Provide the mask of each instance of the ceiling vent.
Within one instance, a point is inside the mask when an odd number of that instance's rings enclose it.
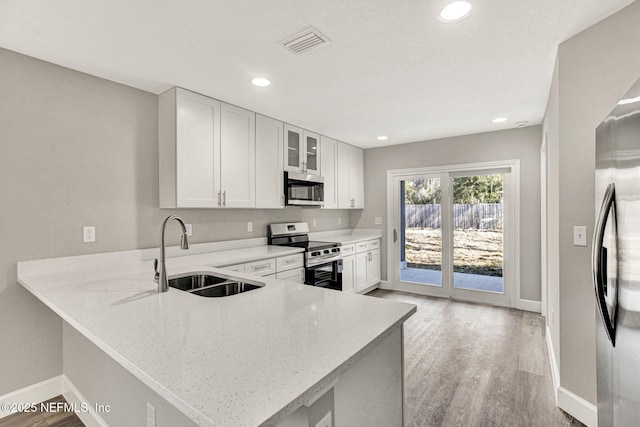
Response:
[[[320,31],[313,27],[310,27],[279,42],[282,45],[291,52],[297,55],[307,52],[314,48],[327,43],[331,40],[320,32]]]

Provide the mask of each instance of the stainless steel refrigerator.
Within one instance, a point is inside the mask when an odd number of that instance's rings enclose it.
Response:
[[[610,114],[596,129],[596,226],[594,232],[592,260],[593,280],[597,304],[597,374],[598,426],[640,427],[640,79],[621,100]]]

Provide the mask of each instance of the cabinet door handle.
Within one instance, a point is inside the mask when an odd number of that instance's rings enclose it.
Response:
[[[355,199],[351,199],[351,206],[349,207],[353,207],[351,208],[355,207]]]
[[[372,252],[369,252],[368,255],[368,260],[371,261],[372,259]]]
[[[218,196],[218,200],[217,200],[219,208],[221,205],[221,193],[222,192],[218,191],[217,196]]]
[[[226,205],[226,189],[222,194],[223,198],[222,205],[224,208]]]
[[[397,242],[398,236],[397,230],[395,228],[393,231],[393,241],[394,243]]]

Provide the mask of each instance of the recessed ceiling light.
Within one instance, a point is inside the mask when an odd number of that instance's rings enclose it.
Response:
[[[259,87],[266,87],[271,85],[271,81],[265,78],[255,78],[252,80],[252,84]]]
[[[439,19],[444,22],[455,22],[463,19],[467,17],[470,12],[471,8],[471,4],[466,1],[455,1],[447,6],[441,11],[439,15]]]
[[[507,118],[503,117],[499,117],[494,119],[491,121],[494,123],[502,123],[507,121]]]
[[[377,140],[381,141],[388,140],[388,136],[379,136],[378,135]]]

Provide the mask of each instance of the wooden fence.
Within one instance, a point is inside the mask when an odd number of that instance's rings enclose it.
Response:
[[[503,226],[503,206],[500,202],[495,204],[453,204],[453,211],[454,229],[472,229],[501,230]],[[408,203],[405,207],[405,226],[408,228],[441,228],[441,204],[408,205]]]

